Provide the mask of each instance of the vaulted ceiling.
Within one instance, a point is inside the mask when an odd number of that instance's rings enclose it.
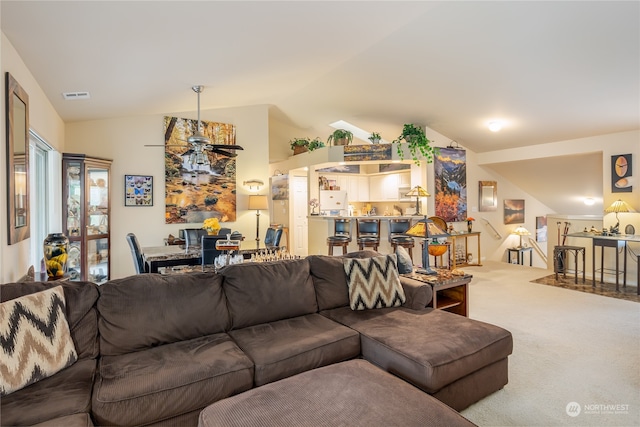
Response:
[[[441,147],[453,140],[477,153],[640,129],[640,1],[236,1],[0,1],[2,29],[65,122],[195,110],[196,98],[190,86],[203,84],[202,109],[268,104],[276,119],[322,138],[331,133],[330,123],[343,119],[368,131],[379,131],[386,140],[394,140],[405,122],[427,126],[449,139],[435,143]],[[584,206],[566,195],[602,192],[602,155],[595,153],[580,157],[516,162],[489,166],[558,213],[579,213]],[[89,100],[64,101],[62,92],[89,91]],[[496,134],[486,128],[490,120],[504,120],[504,129]],[[601,202],[586,213],[602,212]]]
[[[203,109],[261,104],[271,104],[282,120],[321,136],[330,134],[329,123],[342,119],[365,129],[379,131],[385,139],[394,140],[404,122],[425,125],[475,151],[482,152],[637,129],[640,121],[640,3],[636,1],[517,2],[359,1],[351,2],[193,1],[1,1],[2,28],[65,122],[113,117],[195,110],[194,83],[206,86],[201,100]],[[62,92],[89,91],[90,100],[64,101]],[[499,134],[488,131],[486,125],[491,119],[504,119],[505,127]]]

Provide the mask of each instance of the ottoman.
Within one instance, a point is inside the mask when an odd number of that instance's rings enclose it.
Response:
[[[433,426],[471,426],[475,425],[441,402],[400,379],[361,359],[357,359],[323,367],[302,373],[276,382],[270,383],[216,402],[204,409],[199,416],[198,427],[231,426],[349,426],[414,426],[418,427]]]

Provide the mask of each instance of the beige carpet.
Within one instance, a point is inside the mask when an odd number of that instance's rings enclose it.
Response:
[[[504,388],[463,411],[463,415],[480,426],[640,426],[640,304],[634,302],[530,282],[549,274],[547,270],[496,262],[487,262],[481,267],[467,267],[465,271],[474,275],[470,289],[470,317],[504,327],[512,332],[514,339],[514,352],[509,360],[509,383]]]

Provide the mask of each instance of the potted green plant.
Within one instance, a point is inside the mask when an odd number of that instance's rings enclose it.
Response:
[[[342,129],[337,129],[330,135],[327,142],[330,146],[333,140],[333,145],[350,145],[353,139],[353,135],[351,131],[346,130]]]
[[[372,132],[368,138],[371,142],[373,144],[379,144],[382,138],[381,138],[380,134],[376,132]]]
[[[293,150],[293,154],[296,155],[305,152],[309,151],[309,145],[311,141],[307,138],[295,138],[290,141],[290,148]]]
[[[311,151],[312,151],[319,148],[325,147],[325,143],[318,138],[314,138],[316,139],[311,140],[308,145],[308,150]]]
[[[433,162],[434,154],[438,154],[438,149],[430,145],[431,141],[427,138],[424,130],[422,127],[411,124],[404,124],[402,134],[391,143],[397,143],[397,153],[401,160],[403,160],[405,154],[402,145],[403,142],[407,144],[407,147],[415,164],[420,166],[420,159],[417,157],[420,155],[429,163]]]

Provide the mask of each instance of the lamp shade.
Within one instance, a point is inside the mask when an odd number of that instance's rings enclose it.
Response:
[[[268,209],[268,203],[267,196],[265,195],[250,195],[249,197],[248,208],[250,210],[264,210]]]
[[[512,233],[513,234],[521,236],[526,235],[531,235],[531,234],[525,227],[521,226],[517,227]]]
[[[412,196],[421,197],[430,197],[430,195],[425,189],[420,186],[414,186],[407,194],[406,192],[406,196],[409,196],[414,197]]]
[[[416,223],[405,232],[404,234],[425,239],[425,243],[422,250],[422,268],[416,270],[417,273],[426,274],[438,274],[435,270],[431,269],[429,265],[429,258],[428,251],[430,246],[427,239],[431,238],[448,236],[448,234],[442,230],[430,219],[425,216],[425,217]]]
[[[618,199],[618,200],[614,202],[608,207],[603,211],[606,213],[620,213],[618,212],[627,213],[633,213],[637,211],[629,205],[629,204],[624,201],[620,199]]]
[[[442,237],[449,236],[446,232],[442,230],[430,219],[425,218],[417,222],[404,233],[404,234],[415,237],[428,238]]]
[[[519,236],[519,244],[518,248],[522,248],[523,246],[522,240],[522,236],[531,235],[531,234],[525,227],[521,226],[519,226],[511,233]]]

